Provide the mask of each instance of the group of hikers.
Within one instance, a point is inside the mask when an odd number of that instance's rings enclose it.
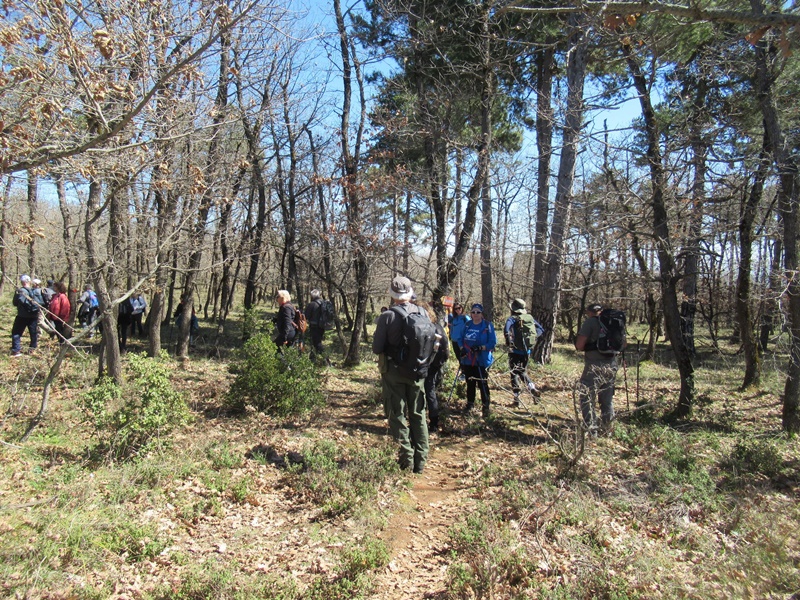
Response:
[[[456,377],[466,381],[466,413],[472,413],[479,391],[483,418],[491,417],[491,401],[488,372],[493,363],[498,340],[492,322],[484,318],[482,303],[473,303],[467,316],[461,303],[454,302],[447,320],[447,333],[429,304],[417,300],[410,279],[396,275],[389,288],[391,307],[384,307],[377,319],[371,348],[378,357],[385,414],[391,435],[400,445],[399,466],[421,474],[427,461],[430,433],[439,430],[440,408],[437,393],[442,371],[452,352],[458,362]],[[586,308],[586,318],[576,336],[575,349],[584,353],[584,368],[578,385],[583,425],[592,437],[607,431],[614,420],[613,396],[619,355],[625,346],[625,317],[620,311],[606,310],[598,303]],[[71,308],[64,283],[48,280],[44,289],[39,280],[23,274],[13,300],[17,313],[12,329],[11,357],[21,356],[21,335],[28,329],[31,353],[37,348],[40,324],[62,343],[72,335],[69,326]],[[296,309],[287,290],[279,290],[276,295],[275,342],[281,352],[287,346],[304,346],[308,338],[311,359],[329,362],[323,347],[325,332],[334,326],[334,307],[318,288],[310,292],[311,299],[303,311]],[[543,333],[541,326],[527,311],[525,301],[519,298],[512,300],[503,333],[507,350],[514,407],[520,406],[520,395],[524,390],[537,402],[542,394],[527,373],[528,362],[538,335]],[[126,350],[128,331],[145,335],[142,320],[148,305],[141,294],[133,294],[118,306],[118,328],[120,351]],[[83,327],[93,327],[99,304],[91,285],[87,284],[79,300],[78,319]],[[187,305],[183,299],[176,310],[176,319],[180,318]],[[195,327],[196,317],[192,308],[192,331]],[[596,415],[595,407],[599,402],[600,418]]]
[[[302,311],[294,307],[291,301],[291,294],[286,290],[279,290],[276,295],[275,300],[279,308],[275,323],[276,336],[274,340],[281,350],[287,346],[297,346],[304,349],[307,336],[310,342],[310,360],[319,360],[331,364],[323,349],[324,333],[334,327],[334,308],[332,303],[324,298],[320,289],[313,289],[310,293],[311,300]]]
[[[411,282],[407,277],[397,276],[392,281],[388,291],[392,304],[378,316],[371,348],[378,357],[384,407],[390,434],[399,444],[399,463],[401,468],[422,474],[428,457],[429,437],[439,427],[439,408],[435,388],[450,351],[443,329],[427,303],[417,302]],[[591,304],[586,311],[586,318],[577,334],[575,349],[584,352],[584,368],[578,385],[583,424],[592,437],[609,430],[614,418],[613,400],[618,356],[625,346],[624,313],[609,310],[612,319],[600,318],[604,311],[601,304]],[[477,390],[481,391],[482,417],[489,418],[491,410],[488,370],[493,365],[497,339],[493,324],[484,318],[482,303],[473,303],[467,317],[462,304],[454,303],[448,319],[449,336],[453,352],[459,363],[457,378],[463,375],[466,380],[466,414],[474,410]],[[541,327],[527,311],[524,299],[513,299],[503,332],[508,353],[514,407],[520,405],[520,394],[525,388],[536,403],[542,394],[527,373],[527,365],[538,334],[542,333]],[[600,404],[601,416],[597,419],[595,411],[596,400]]]
[[[27,328],[30,339],[28,353],[34,353],[38,346],[40,327],[63,344],[73,334],[70,324],[72,307],[67,294],[67,287],[63,282],[48,280],[46,287],[42,287],[40,279],[24,274],[20,276],[20,286],[16,289],[12,302],[17,311],[12,328],[11,357],[18,357],[22,355],[22,336]],[[120,352],[126,352],[128,329],[133,334],[137,331],[143,337],[145,333],[142,321],[148,304],[141,293],[135,293],[119,304],[117,324]],[[86,284],[81,295],[77,300],[76,316],[81,327],[85,329],[92,328],[99,308],[98,298],[91,284]],[[89,337],[93,336],[93,331],[89,331]]]

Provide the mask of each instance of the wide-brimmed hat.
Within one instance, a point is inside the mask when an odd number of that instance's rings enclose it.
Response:
[[[517,298],[512,301],[510,307],[512,312],[518,312],[525,311],[526,307],[526,303],[523,299]]]
[[[402,302],[409,301],[415,293],[412,287],[411,282],[408,278],[401,276],[396,276],[392,281],[388,291],[390,296],[394,299]]]

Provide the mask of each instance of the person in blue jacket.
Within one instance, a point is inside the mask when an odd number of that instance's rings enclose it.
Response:
[[[448,322],[449,336],[452,343],[453,352],[456,359],[460,359],[461,354],[459,344],[457,340],[459,336],[463,333],[463,329],[468,321],[468,317],[464,313],[464,309],[462,304],[455,302],[452,308],[452,312],[448,316]]]
[[[482,414],[485,419],[490,413],[490,395],[488,385],[488,369],[493,363],[493,351],[497,342],[495,331],[491,322],[483,319],[483,306],[477,303],[472,305],[470,313],[471,318],[459,333],[457,339],[461,354],[460,364],[467,380],[467,404],[466,409],[469,413],[474,407],[476,391],[476,385],[480,388],[482,407]]]

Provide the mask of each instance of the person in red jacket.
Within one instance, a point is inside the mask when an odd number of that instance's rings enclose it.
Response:
[[[66,286],[61,282],[56,282],[53,286],[55,293],[50,302],[49,309],[55,329],[59,337],[60,344],[70,336],[67,323],[69,319],[70,311],[70,304],[66,292]]]

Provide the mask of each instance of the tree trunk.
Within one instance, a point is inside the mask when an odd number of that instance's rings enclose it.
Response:
[[[740,256],[736,289],[736,316],[745,359],[745,372],[741,389],[759,385],[761,374],[761,353],[754,334],[754,325],[751,312],[751,250],[753,242],[753,227],[758,207],[762,200],[764,187],[770,162],[768,140],[765,136],[762,150],[754,176],[753,183],[747,198],[742,207],[739,225]]]
[[[666,331],[669,338],[681,378],[681,387],[678,404],[669,417],[676,419],[684,418],[690,414],[694,400],[695,392],[692,360],[681,334],[681,320],[677,292],[678,275],[675,260],[672,252],[665,199],[666,179],[662,163],[658,125],[651,101],[648,84],[635,58],[629,41],[623,41],[622,50],[630,71],[639,99],[643,115],[647,144],[647,161],[650,172],[653,215],[653,228],[660,270],[662,298]]]
[[[494,318],[493,255],[493,214],[491,185],[488,167],[486,175],[482,180],[481,189],[481,214],[482,220],[480,242],[480,259],[482,301],[484,312],[484,318],[491,322]],[[489,16],[486,12],[483,21],[483,34],[481,38],[484,65],[481,80],[481,124],[482,144],[491,150],[492,144],[492,123],[491,116],[494,93],[494,82],[491,64],[489,25]]]
[[[361,141],[366,114],[366,108],[363,102],[363,82],[360,75],[360,68],[351,49],[351,44],[341,10],[340,0],[334,0],[334,8],[339,36],[342,65],[343,100],[341,124],[341,140],[343,185],[342,189],[346,208],[346,216],[354,251],[356,298],[355,316],[350,340],[344,364],[348,366],[354,366],[360,364],[360,348],[363,331],[366,321],[366,312],[369,290],[369,265],[367,251],[367,245],[362,226],[362,196],[359,186],[358,172],[360,156]],[[354,71],[361,100],[361,113],[355,141],[350,140],[350,115],[352,99],[352,80]]]
[[[84,230],[87,253],[87,264],[90,276],[95,288],[99,303],[99,312],[102,328],[101,352],[98,363],[98,374],[102,374],[104,361],[109,376],[118,384],[122,384],[122,373],[118,342],[116,312],[113,307],[110,287],[114,284],[106,281],[106,274],[103,269],[104,260],[99,253],[98,231],[100,218],[102,214],[101,202],[102,186],[98,180],[91,178],[89,182],[89,191],[87,199],[86,221]]]
[[[553,218],[546,262],[541,283],[542,293],[532,307],[531,313],[544,327],[545,333],[537,338],[533,353],[534,360],[542,365],[550,362],[553,345],[556,319],[560,308],[565,236],[568,230],[573,194],[574,175],[584,111],[583,95],[587,61],[587,38],[581,17],[570,16],[571,35],[567,69],[567,104]]]
[[[28,268],[31,278],[39,276],[38,269],[36,251],[36,237],[35,228],[37,209],[38,185],[38,176],[32,171],[28,171],[27,201],[28,215],[28,224],[30,228],[28,247]]]
[[[536,64],[537,74],[536,89],[537,93],[536,134],[538,157],[537,186],[537,200],[533,265],[533,288],[530,306],[544,306],[544,288],[542,284],[548,247],[548,221],[550,205],[549,199],[550,189],[550,168],[552,156],[552,145],[554,114],[552,103],[553,76],[555,69],[555,50],[552,44],[536,52]]]
[[[794,434],[800,432],[800,281],[796,275],[800,262],[798,253],[800,249],[798,213],[798,189],[797,182],[798,168],[794,157],[788,152],[773,95],[773,78],[768,65],[768,43],[766,35],[755,45],[756,65],[755,81],[758,100],[764,123],[766,136],[769,142],[778,171],[777,205],[783,221],[784,268],[786,275],[785,293],[788,298],[788,312],[791,337],[790,357],[784,391],[782,418],[782,426],[786,431]],[[759,15],[764,11],[760,0],[750,0],[753,11]]]

